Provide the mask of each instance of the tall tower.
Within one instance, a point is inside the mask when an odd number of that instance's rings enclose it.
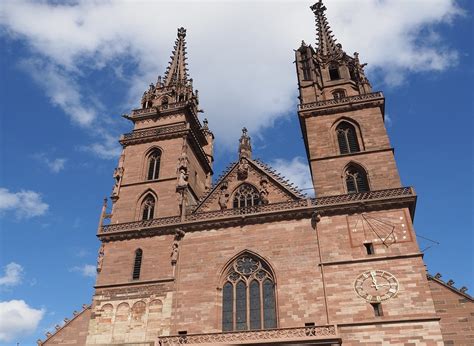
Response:
[[[118,166],[114,172],[115,184],[111,198],[113,203],[111,223],[121,223],[183,214],[189,206],[193,206],[209,187],[211,181],[213,154],[213,136],[207,126],[206,119],[203,127],[196,116],[200,113],[198,91],[193,89],[193,80],[188,77],[186,59],[185,28],[179,28],[171,60],[163,78],[159,76],[155,86],[153,82],[144,93],[141,102],[141,108],[133,110],[130,115],[124,117],[133,122],[134,128],[132,132],[124,135],[120,139],[123,149]]]
[[[384,124],[384,97],[382,92],[373,92],[370,84],[364,73],[365,64],[361,64],[357,52],[351,58],[344,51],[333,35],[324,12],[326,8],[320,1],[311,7],[316,19],[317,49],[303,42],[296,52],[296,64],[299,87],[300,106],[298,112],[315,191],[318,197],[370,190],[377,190],[400,187],[401,185],[393,153]]]

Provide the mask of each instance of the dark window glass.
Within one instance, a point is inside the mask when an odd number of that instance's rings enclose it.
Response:
[[[148,220],[153,219],[154,215],[155,201],[154,197],[150,195],[148,195],[144,200],[142,208],[142,220]]]
[[[337,137],[339,146],[340,153],[342,154],[359,152],[360,148],[358,143],[356,131],[354,126],[348,122],[342,121],[336,128]]]
[[[364,245],[366,249],[367,254],[370,255],[374,254],[374,250],[373,243],[364,243]]]
[[[352,193],[365,192],[370,191],[366,173],[362,168],[355,166],[350,165],[346,170],[345,175],[346,186],[348,193]]]
[[[374,315],[377,317],[383,316],[383,312],[381,303],[371,303],[372,306],[374,311]]]
[[[233,285],[228,281],[223,288],[223,302],[222,323],[222,327],[223,331],[233,331]]]
[[[253,280],[250,285],[250,329],[261,329],[261,308],[260,289],[260,285],[257,280]]]
[[[241,208],[259,205],[260,203],[260,195],[257,189],[253,186],[249,184],[242,184],[235,193],[233,203],[234,208]]]
[[[247,323],[247,289],[246,285],[243,281],[239,281],[236,287],[236,330],[248,330]]]
[[[337,65],[331,65],[329,68],[330,79],[333,80],[341,79],[340,78],[339,69]]]
[[[303,76],[303,80],[312,80],[311,75],[310,65],[306,54],[302,54],[302,66]]]
[[[147,180],[154,180],[159,178],[160,163],[161,157],[161,152],[157,150],[152,153],[149,157],[149,161],[148,170]]]
[[[142,251],[141,249],[137,249],[135,253],[135,259],[134,264],[132,277],[134,280],[139,279],[140,275],[141,266],[142,258]]]
[[[341,89],[337,90],[332,93],[334,98],[334,99],[338,100],[336,99],[341,99],[345,97],[346,97],[345,91]]]
[[[273,282],[268,279],[266,279],[263,284],[263,294],[264,300],[263,304],[264,314],[264,328],[276,328],[276,320],[275,301],[275,297],[274,286]]]

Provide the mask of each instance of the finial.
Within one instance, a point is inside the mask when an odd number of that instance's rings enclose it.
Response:
[[[178,38],[185,38],[186,36],[186,29],[184,27],[180,27],[179,29],[178,27]]]
[[[204,117],[203,124],[204,129],[208,129],[208,120],[209,119],[205,118]]]
[[[434,277],[437,279],[439,279],[443,276],[439,273],[436,273]]]
[[[447,284],[449,286],[450,286],[454,285],[454,281],[452,279],[448,281]]]
[[[465,286],[464,286],[460,288],[460,292],[463,293],[464,293],[469,289]]]
[[[252,150],[251,147],[251,140],[248,134],[247,135],[248,130],[244,127],[242,129],[242,133],[241,137],[239,141],[239,158],[245,157],[246,158],[251,159]]]

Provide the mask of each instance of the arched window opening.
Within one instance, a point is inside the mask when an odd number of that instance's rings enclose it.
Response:
[[[140,275],[142,259],[143,252],[141,249],[137,249],[135,252],[135,257],[133,269],[132,279],[136,280],[139,279]]]
[[[354,126],[347,122],[343,121],[336,127],[336,131],[340,154],[354,153],[360,151],[360,149],[357,138],[357,134]]]
[[[148,220],[153,219],[154,215],[155,203],[155,199],[150,193],[144,200],[142,206],[142,220]]]
[[[161,151],[159,150],[154,150],[148,157],[148,167],[147,180],[154,180],[159,178],[160,165],[161,155]]]
[[[303,80],[312,80],[311,75],[310,65],[309,62],[308,57],[306,53],[305,53],[301,55],[302,63],[302,68],[303,76]]]
[[[178,98],[179,103],[180,102],[184,102],[185,100],[185,95],[184,94],[180,94]]]
[[[346,95],[345,90],[341,89],[339,89],[335,90],[332,94],[334,99],[341,99],[345,97],[346,97]]]
[[[233,203],[233,208],[241,208],[255,206],[261,204],[260,195],[257,189],[253,186],[249,184],[242,184],[235,193]]]
[[[167,97],[163,97],[161,101],[161,105],[168,105],[169,101]]]
[[[357,81],[356,73],[355,70],[354,66],[349,66],[349,71],[351,80],[353,81]]]
[[[329,70],[330,80],[335,80],[340,79],[340,76],[339,69],[338,65],[334,64],[332,64],[331,66],[330,64]]]
[[[354,193],[365,192],[370,191],[366,172],[361,167],[354,165],[350,165],[345,172],[345,181],[348,193]]]
[[[223,286],[222,323],[222,331],[249,330],[269,329],[277,327],[274,279],[267,264],[259,259],[248,254],[239,257],[231,264],[226,276],[226,281]]]

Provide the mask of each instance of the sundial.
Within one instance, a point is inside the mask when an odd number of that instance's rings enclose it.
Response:
[[[353,246],[360,246],[360,244],[365,243],[382,244],[388,247],[395,243],[407,242],[412,240],[409,222],[403,210],[394,210],[396,211],[384,212],[364,213],[348,216],[348,224],[351,241]]]

